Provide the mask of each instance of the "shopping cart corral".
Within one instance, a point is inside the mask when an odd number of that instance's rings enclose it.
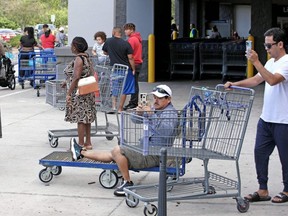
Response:
[[[144,127],[134,128],[129,121],[121,121],[121,144],[133,150],[146,155],[161,155],[159,184],[135,186],[124,188],[126,195],[126,204],[130,207],[136,207],[141,200],[145,203],[144,211],[145,215],[157,215],[158,210],[160,215],[166,215],[166,201],[173,200],[202,199],[231,197],[235,198],[239,212],[246,212],[249,208],[249,202],[241,197],[241,182],[239,164],[239,159],[243,142],[252,105],[254,98],[254,93],[253,89],[234,87],[229,90],[225,90],[223,85],[218,85],[215,90],[192,87],[189,102],[180,116],[180,124],[181,132],[178,138],[175,139],[172,146],[164,145],[149,145],[149,136],[144,136],[141,144],[134,141],[139,140],[138,134],[143,134],[147,133],[148,124],[150,120],[148,115],[143,119]],[[203,164],[203,176],[186,178],[180,178],[176,181],[167,183],[163,180],[165,177],[166,156],[189,157],[193,159],[199,159]],[[229,173],[221,174],[222,169],[213,170],[213,163],[218,161],[223,163],[225,160],[230,166],[235,164],[235,175],[229,176]],[[158,201],[158,208],[152,202]]]
[[[117,94],[115,97],[117,102],[116,107],[118,107],[126,78],[128,71],[128,67],[124,65],[119,64],[115,64],[112,68],[109,66],[94,66],[97,75],[99,90],[99,92],[96,92],[96,104],[95,104],[98,116],[100,112],[104,115],[105,121],[105,125],[98,125],[97,118],[95,121],[95,126],[91,126],[91,136],[94,137],[104,136],[107,140],[111,140],[115,137],[119,138],[119,118],[117,111],[113,117],[116,116],[117,125],[112,123],[108,121],[108,117],[107,113],[114,112],[116,111],[112,109],[112,101],[111,97],[112,85],[113,83],[113,88]],[[50,91],[46,96],[46,102],[56,107],[62,108],[65,107],[66,99],[65,92],[61,87],[61,82],[59,81],[51,82],[52,88],[46,89]],[[64,129],[48,130],[48,136],[49,142],[51,147],[56,148],[58,145],[59,138],[66,137],[74,137],[78,136],[77,127],[72,129]]]

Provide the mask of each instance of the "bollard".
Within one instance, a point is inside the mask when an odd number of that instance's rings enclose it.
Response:
[[[166,184],[167,186],[166,179],[166,168],[167,156],[167,152],[166,148],[161,148],[160,153],[161,153],[160,160],[160,166],[159,181],[158,200],[158,215],[161,216],[167,216],[167,201]]]
[[[150,34],[148,38],[148,83],[154,83],[155,81],[155,36],[152,34]]]
[[[254,67],[252,63],[248,60],[247,61],[247,78],[253,77],[254,75]],[[251,35],[249,35],[248,38],[248,40],[252,41],[252,48],[254,51],[254,37]]]

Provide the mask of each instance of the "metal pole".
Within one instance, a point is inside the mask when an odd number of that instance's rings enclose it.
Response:
[[[0,138],[2,138],[2,130],[1,117],[1,108],[0,110]]]
[[[160,153],[161,153],[160,160],[160,166],[159,181],[158,200],[158,215],[161,216],[167,216],[167,202],[166,183],[166,168],[167,156],[167,152],[166,148],[161,148]]]

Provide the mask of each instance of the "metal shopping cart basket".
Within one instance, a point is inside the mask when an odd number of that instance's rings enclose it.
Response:
[[[98,81],[99,91],[100,92],[96,92],[96,110],[103,113],[105,117],[106,123],[105,125],[98,125],[96,118],[95,122],[95,126],[91,127],[91,136],[93,137],[101,136],[105,136],[107,140],[111,140],[115,137],[119,138],[119,119],[117,111],[116,114],[117,125],[109,122],[108,119],[107,113],[114,112],[116,111],[112,109],[112,101],[111,97],[112,85],[113,83],[113,89],[118,93],[115,97],[117,102],[116,106],[118,108],[121,96],[128,71],[128,66],[119,64],[115,64],[112,68],[109,66],[94,66]],[[62,137],[73,137],[78,136],[77,128],[72,129],[49,130],[48,135],[49,143],[52,148],[56,148],[58,145],[58,139]],[[62,99],[65,97],[63,90],[59,87],[61,83],[57,81],[53,83],[57,86],[51,90],[56,89],[56,93],[49,96],[48,100],[50,104],[58,107],[65,106],[66,100]]]
[[[201,199],[231,197],[236,198],[238,212],[246,212],[249,208],[249,202],[245,200],[241,197],[241,183],[239,165],[239,158],[253,101],[254,99],[254,93],[253,89],[234,87],[229,91],[224,89],[223,85],[218,85],[215,90],[192,87],[190,95],[189,102],[179,118],[180,122],[181,132],[179,138],[175,139],[172,146],[163,145],[149,145],[149,136],[146,136],[139,144],[139,137],[134,137],[138,134],[145,134],[150,120],[148,115],[143,121],[145,122],[142,128],[134,128],[125,120],[121,126],[121,144],[135,151],[149,155],[161,155],[161,164],[164,168],[160,170],[159,184],[134,186],[125,188],[126,198],[126,204],[130,207],[136,207],[141,200],[145,203],[144,212],[145,215],[166,215],[166,201],[170,200]],[[190,157],[194,159],[200,159],[203,163],[203,176],[190,178],[179,178],[178,181],[167,183],[162,179],[165,173],[165,156]],[[218,159],[220,164],[227,160],[230,167],[230,162],[235,164],[235,175],[231,176],[225,172],[222,174],[223,169],[217,169],[217,172],[213,171],[213,165]],[[158,201],[158,208],[150,202]],[[210,161],[215,162],[210,165]],[[133,136],[130,135],[133,130]]]

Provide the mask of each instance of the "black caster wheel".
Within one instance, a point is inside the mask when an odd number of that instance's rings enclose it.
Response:
[[[106,139],[110,141],[113,140],[114,136],[106,136]],[[113,133],[109,131],[105,131],[105,134],[109,135],[112,134],[113,134]]]
[[[37,91],[37,97],[40,97],[40,92],[38,88]]]
[[[56,138],[53,142],[53,138],[51,141],[49,140],[50,141],[50,145],[52,148],[56,148],[58,145],[58,138]]]
[[[135,208],[139,203],[139,199],[136,198],[130,194],[126,194],[126,205],[131,208]]]
[[[53,175],[57,175],[56,176],[61,174],[62,172],[62,167],[60,166],[54,166],[51,168],[51,172]]]
[[[153,204],[149,204],[149,206],[145,206],[144,209],[144,215],[147,216],[152,216],[150,215],[155,216],[158,214],[158,210],[156,206]]]
[[[240,202],[241,201],[237,201],[237,209],[240,213],[244,213],[247,212],[250,206],[250,205],[249,201],[244,199],[244,200]]]
[[[16,82],[14,74],[13,77],[9,85],[9,88],[12,90],[14,90],[16,86]]]
[[[46,168],[44,169],[42,169],[39,173],[39,178],[42,182],[46,183],[50,182],[53,178],[53,174]]]
[[[99,177],[99,181],[102,187],[106,188],[107,189],[111,189],[115,187],[118,183],[118,176],[116,172],[112,170],[105,170],[102,172],[101,173]]]

